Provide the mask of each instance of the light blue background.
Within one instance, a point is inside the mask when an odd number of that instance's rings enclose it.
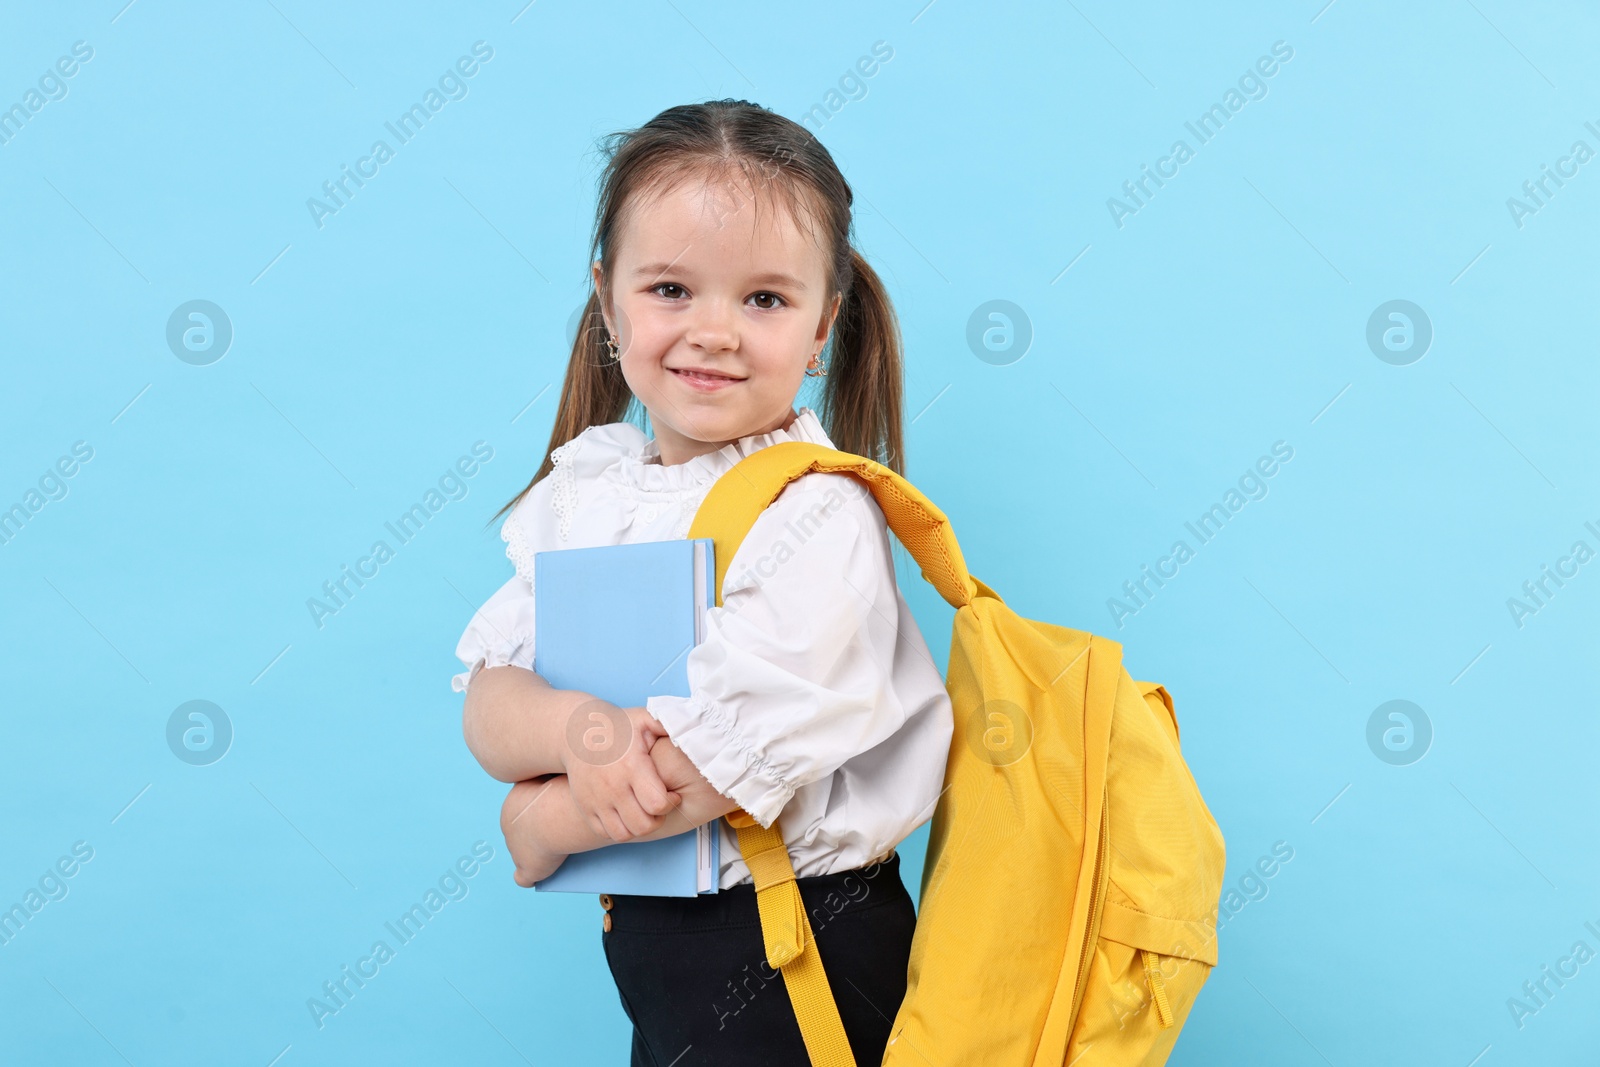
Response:
[[[462,744],[452,649],[473,608],[511,574],[490,516],[540,464],[564,367],[567,324],[585,289],[598,137],[685,102],[734,95],[799,119],[880,39],[895,55],[819,131],[857,193],[859,244],[889,284],[907,339],[908,475],[951,516],[973,570],[1025,615],[1115,636],[1135,677],[1163,681],[1175,695],[1186,756],[1227,838],[1232,887],[1280,840],[1295,854],[1221,933],[1221,958],[1171,1058],[1174,1064],[1560,1064],[1592,1061],[1600,1032],[1600,962],[1591,962],[1519,1029],[1506,1003],[1600,924],[1595,646],[1600,563],[1589,563],[1519,629],[1505,602],[1600,522],[1593,415],[1600,162],[1590,162],[1519,229],[1505,203],[1600,122],[1594,8],[1576,3],[1236,3],[1219,13],[1178,5],[826,5],[477,3],[330,8],[293,0],[222,5],[115,0],[87,5],[6,4],[0,36],[0,105],[17,100],[80,39],[95,55],[0,151],[0,299],[5,390],[0,507],[16,502],[78,440],[94,455],[0,552],[5,701],[0,905],[21,897],[78,840],[95,855],[0,953],[0,1059],[88,1064],[625,1063],[628,1029],[601,956],[594,898],[540,898],[515,888],[496,822],[502,793]],[[1105,604],[1280,439],[1295,456],[1145,608],[1117,628]],[[338,615],[315,626],[305,605],[479,440],[495,457]],[[495,858],[321,1030],[305,1005],[480,839]],[[495,57],[320,230],[304,205],[480,39]],[[1105,203],[1158,157],[1277,40],[1295,51],[1254,100],[1119,229]],[[201,768],[174,759],[163,734],[173,709],[196,698],[221,705],[236,731],[225,759]],[[172,310],[194,298],[219,303],[236,329],[227,356],[206,367],[179,361],[163,336]],[[968,315],[993,298],[1023,307],[1034,333],[1027,355],[1005,367],[979,360],[965,343]],[[1366,346],[1367,317],[1392,298],[1425,308],[1436,335],[1421,361],[1395,367]],[[1393,767],[1367,747],[1367,718],[1391,698],[1423,707],[1435,734],[1421,761]],[[901,581],[943,666],[950,613],[908,568]],[[915,889],[925,830],[903,845]]]

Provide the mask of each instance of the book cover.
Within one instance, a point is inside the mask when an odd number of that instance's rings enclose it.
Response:
[[[620,708],[644,706],[648,697],[658,695],[688,696],[687,656],[704,634],[704,612],[714,601],[713,543],[710,539],[676,540],[538,552],[534,556],[535,671],[556,688],[585,691]],[[716,891],[721,847],[715,821],[674,836],[650,842],[624,842],[569,856],[556,871],[533,887],[543,891],[691,896]],[[626,722],[580,711],[569,726],[569,742],[576,757],[607,761],[626,734]]]

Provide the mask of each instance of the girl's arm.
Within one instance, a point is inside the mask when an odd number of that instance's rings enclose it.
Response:
[[[463,715],[463,733],[467,746],[486,772],[501,782],[514,783],[546,774],[565,772],[566,725],[573,711],[595,698],[581,691],[556,689],[535,672],[516,665],[480,669],[467,687]]]
[[[534,671],[513,664],[479,671],[468,687],[462,727],[469,748],[490,776],[512,783],[551,774],[563,774],[562,785],[593,833],[619,842],[658,826],[659,817],[670,812],[679,799],[662,782],[648,751],[651,743],[664,733],[642,706],[623,709],[583,691],[556,689]]]
[[[534,780],[518,781],[502,806],[501,827],[516,866],[515,879],[524,888],[552,873],[568,855],[617,843],[615,839],[593,831],[572,800],[568,777],[560,774]],[[630,840],[645,841],[676,835],[739,809],[739,805],[716,791],[680,750],[665,737],[657,740],[649,752],[665,786],[680,796],[682,802],[666,815],[654,817],[655,828]]]
[[[740,810],[740,805],[717,791],[683,752],[666,736],[655,741],[649,753],[666,789],[677,793],[682,800],[676,809],[665,816],[661,827],[635,839],[653,840],[687,830]]]

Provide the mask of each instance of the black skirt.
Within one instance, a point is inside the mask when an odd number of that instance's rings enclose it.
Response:
[[[634,1026],[630,1067],[809,1067],[809,1061],[782,974],[766,962],[754,887],[747,883],[695,898],[613,895],[600,898],[609,918],[601,941],[625,1011]],[[856,1063],[879,1067],[892,1023],[905,994],[910,946],[915,924],[915,908],[901,880],[898,853],[887,860],[849,871],[796,879]]]

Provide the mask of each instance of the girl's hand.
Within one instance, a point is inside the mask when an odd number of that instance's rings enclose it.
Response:
[[[618,843],[655,831],[681,802],[679,794],[666,789],[649,751],[657,739],[668,737],[664,727],[642,707],[621,708],[598,699],[579,708],[568,732],[569,744],[564,759],[572,800],[592,832]]]
[[[566,855],[546,847],[539,835],[539,807],[544,790],[559,776],[551,775],[515,783],[502,805],[501,827],[507,847],[515,865],[514,880],[520,887],[529,888],[552,873],[565,861]]]

